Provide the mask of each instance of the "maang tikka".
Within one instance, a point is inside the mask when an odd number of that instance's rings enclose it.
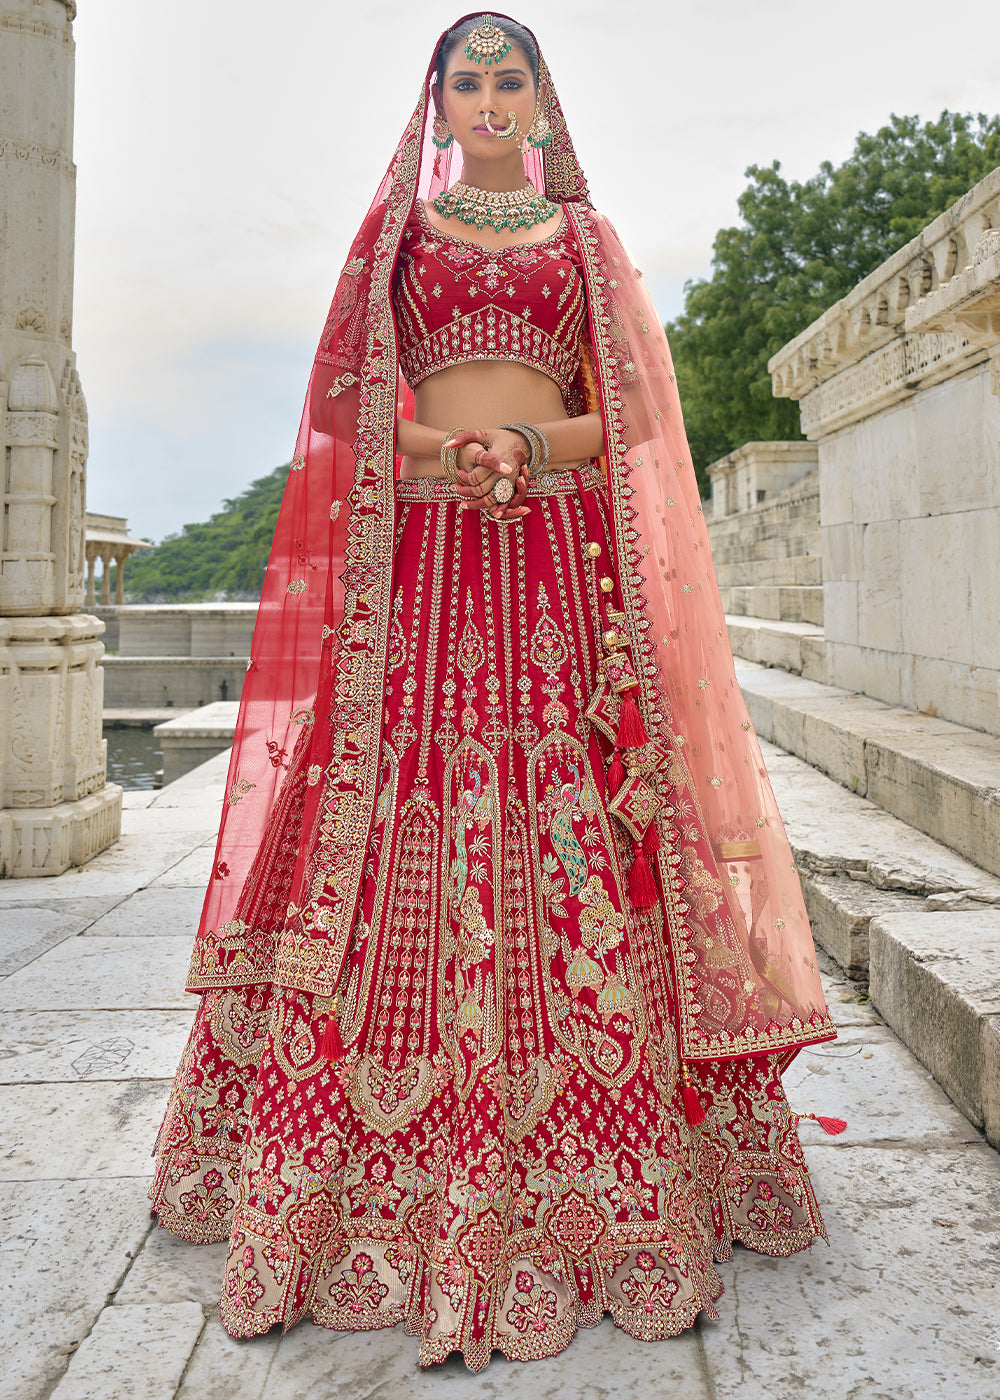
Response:
[[[483,16],[483,22],[469,34],[464,50],[466,57],[477,64],[484,61],[487,67],[500,61],[511,51],[511,45],[505,33],[495,24],[491,15],[487,14]]]

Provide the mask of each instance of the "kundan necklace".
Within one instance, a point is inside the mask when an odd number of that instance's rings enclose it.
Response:
[[[433,200],[433,207],[446,219],[454,216],[467,225],[474,225],[481,231],[487,224],[498,232],[531,227],[552,217],[558,210],[558,205],[537,192],[530,184],[512,191],[489,191],[459,183]]]

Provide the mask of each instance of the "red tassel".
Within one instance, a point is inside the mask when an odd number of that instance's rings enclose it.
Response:
[[[617,742],[618,747],[624,749],[636,749],[644,747],[648,742],[648,737],[634,696],[628,692],[623,695]]]
[[[322,1056],[332,1064],[338,1063],[344,1056],[344,1048],[340,1033],[335,1010],[331,1009],[325,1027],[321,1049]]]
[[[655,821],[653,821],[647,828],[643,840],[643,853],[648,858],[654,857],[661,849],[661,842]]]
[[[683,1083],[682,1094],[686,1118],[690,1126],[697,1126],[705,1122],[706,1115],[696,1090],[692,1084],[687,1066],[683,1064],[682,1069]]]
[[[657,887],[649,864],[645,857],[640,842],[635,842],[635,856],[630,874],[629,887],[630,902],[637,911],[655,908],[659,899]]]
[[[827,1135],[838,1135],[846,1130],[847,1124],[845,1120],[817,1115],[811,1115]]]
[[[615,751],[609,769],[607,779],[608,792],[611,797],[615,797],[625,781],[626,773],[619,754]]]

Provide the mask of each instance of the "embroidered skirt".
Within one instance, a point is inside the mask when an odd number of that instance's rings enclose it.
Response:
[[[517,1360],[553,1355],[606,1312],[636,1338],[665,1338],[689,1326],[722,1292],[714,1261],[729,1257],[734,1240],[771,1255],[789,1255],[825,1233],[774,1056],[714,1063],[693,1070],[707,1121],[694,1129],[685,1121],[672,1012],[672,983],[662,909],[636,912],[627,896],[632,840],[609,811],[605,774],[611,749],[585,716],[600,652],[595,543],[610,561],[602,478],[596,468],[533,482],[530,515],[510,526],[461,509],[445,481],[401,482],[381,786],[362,901],[341,993],[340,1027],[347,1054],[334,1069],[319,1053],[328,1001],[268,986],[205,992],[161,1129],[151,1201],[163,1225],[188,1241],[231,1240],[220,1306],[227,1330],[245,1337],[306,1317],[335,1330],[403,1326],[419,1338],[423,1365],[460,1349],[472,1370],[485,1367],[494,1348]],[[681,853],[685,836],[664,822],[665,839]]]

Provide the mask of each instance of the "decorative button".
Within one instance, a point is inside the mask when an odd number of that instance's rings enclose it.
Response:
[[[586,546],[586,552],[590,558],[597,559],[602,552],[602,548],[600,544],[596,542],[588,542]]]
[[[607,594],[612,592],[614,587],[614,581],[609,577],[602,577],[600,580],[600,587],[603,592]]]

